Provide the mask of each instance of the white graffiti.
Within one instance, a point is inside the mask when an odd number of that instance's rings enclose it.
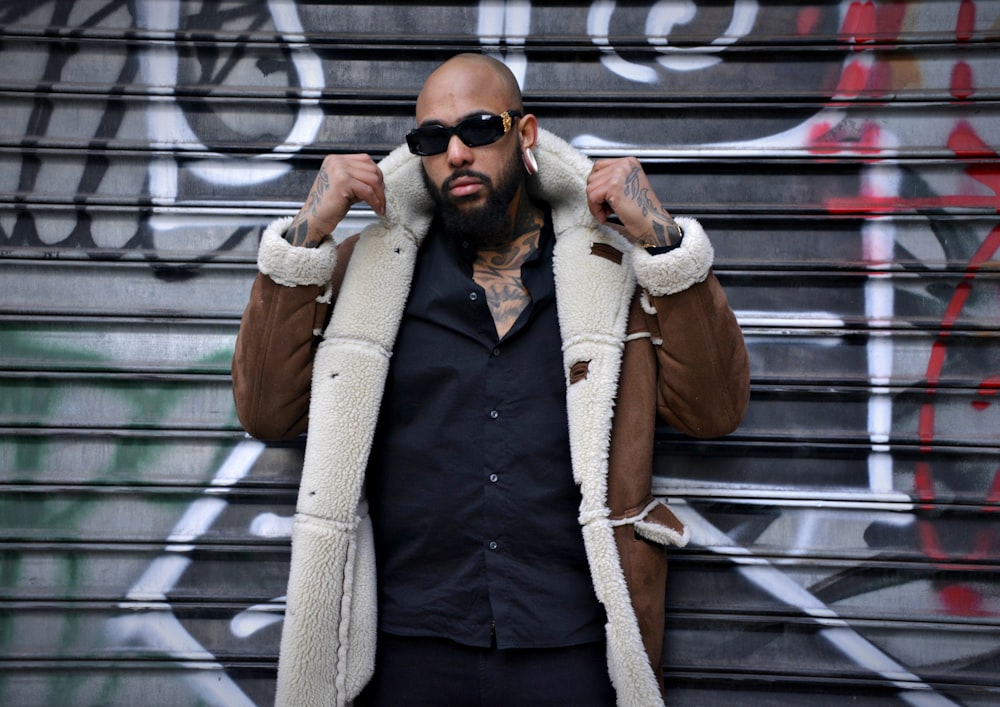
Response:
[[[862,636],[844,620],[838,617],[837,612],[794,581],[767,559],[756,556],[735,542],[691,507],[682,502],[674,502],[672,506],[678,516],[691,530],[691,541],[705,547],[715,548],[715,552],[724,552],[748,581],[789,606],[793,606],[822,626],[819,635],[846,656],[882,676],[888,681],[905,690],[901,695],[902,700],[917,707],[941,707],[954,706],[954,702],[934,692],[930,686],[881,649]],[[887,513],[899,512],[898,506],[888,504],[882,507]]]
[[[668,70],[682,72],[701,70],[715,65],[722,60],[717,54],[752,31],[759,7],[755,0],[736,0],[733,5],[731,22],[725,30],[708,44],[694,47],[677,46],[670,43],[669,36],[676,26],[688,24],[695,18],[698,10],[696,3],[689,0],[661,0],[650,7],[645,25],[647,42],[661,54],[657,59],[658,63]],[[625,60],[613,49],[611,25],[616,6],[615,0],[597,0],[590,5],[587,21],[587,31],[593,43],[604,50],[601,60],[603,65],[615,74],[633,81],[650,84],[659,82],[659,75],[654,68]]]
[[[188,166],[191,173],[211,184],[241,187],[250,187],[272,181],[290,171],[290,165],[277,157],[299,151],[303,147],[313,144],[322,126],[324,116],[318,104],[325,82],[320,59],[310,50],[295,4],[273,0],[267,4],[275,26],[289,52],[301,93],[294,122],[281,143],[274,147],[271,154],[256,155],[248,159],[235,159],[212,151],[200,141],[187,116],[174,99],[173,88],[178,81],[179,57],[173,45],[154,46],[141,54],[140,75],[145,82],[160,93],[159,98],[152,98],[147,113],[150,148],[200,153],[200,159]],[[155,204],[169,207],[177,201],[179,168],[176,160],[151,160],[149,170],[149,194]],[[172,33],[180,29],[180,0],[151,3],[136,3],[136,19],[139,25],[154,31]]]
[[[480,0],[477,33],[486,53],[504,62],[515,76],[522,90],[526,88],[527,59],[522,49],[530,33],[531,17],[531,0]]]
[[[129,613],[109,621],[107,629],[112,644],[153,649],[176,657],[180,663],[190,663],[195,669],[187,673],[185,678],[202,703],[224,707],[252,707],[253,703],[215,661],[215,657],[201,646],[176,616],[167,600],[167,595],[192,563],[188,553],[195,548],[194,542],[207,532],[228,504],[222,494],[246,476],[265,447],[262,443],[248,438],[236,446],[219,469],[206,490],[204,497],[195,501],[178,521],[168,537],[164,555],[156,559],[136,581],[127,593],[120,607]]]

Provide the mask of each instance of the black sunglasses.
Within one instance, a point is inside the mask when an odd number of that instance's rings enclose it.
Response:
[[[486,114],[469,117],[452,127],[432,125],[415,128],[406,134],[406,140],[410,150],[414,155],[425,156],[437,155],[446,151],[452,135],[457,135],[463,143],[469,147],[477,147],[487,145],[498,141],[511,129],[514,119],[521,117],[522,113],[516,110],[508,110],[498,115]]]

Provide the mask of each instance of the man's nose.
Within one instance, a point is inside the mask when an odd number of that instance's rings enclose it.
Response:
[[[456,167],[466,165],[472,162],[474,158],[471,148],[466,145],[458,136],[454,134],[450,136],[447,153],[449,164]]]

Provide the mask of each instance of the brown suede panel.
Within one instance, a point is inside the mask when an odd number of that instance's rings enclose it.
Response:
[[[737,428],[745,413],[750,394],[749,361],[740,329],[722,288],[713,274],[709,273],[706,280],[676,294],[650,298],[657,313],[651,324],[663,339],[663,344],[656,350],[659,366],[659,378],[657,408],[661,417],[679,431],[697,438],[710,438],[728,434]]]
[[[587,378],[589,374],[589,367],[590,361],[577,361],[570,367],[569,380],[569,384],[571,385]]]
[[[717,436],[731,432],[741,422],[749,396],[749,364],[740,329],[716,278],[710,273],[705,281],[674,295],[650,298],[655,314],[646,313],[637,294],[632,302],[627,332],[632,337],[625,345],[609,451],[608,504],[613,520],[635,516],[653,500],[651,490],[653,452],[657,415],[682,432],[698,437]],[[646,650],[655,674],[662,679],[667,553],[664,547],[637,537],[631,524],[614,529],[622,566]],[[683,533],[683,523],[665,506],[656,507],[646,519]]]
[[[289,287],[276,284],[270,277],[258,273],[242,318],[235,346],[232,368],[233,393],[238,417],[245,430],[256,438],[264,440],[292,439],[307,429],[313,357],[319,340],[314,331],[325,327],[331,308],[331,304],[316,302],[325,289],[318,286]],[[342,281],[356,238],[352,237],[338,247],[338,260],[333,276],[334,296]]]
[[[591,254],[603,257],[617,264],[621,264],[623,259],[624,255],[621,251],[606,243],[593,243],[591,246]]]
[[[665,619],[665,602],[667,567],[667,550],[660,545],[637,538],[632,525],[615,527],[615,537],[623,569],[630,592],[632,604],[639,626],[644,646],[652,668],[662,690],[663,686],[662,666]]]
[[[640,337],[626,343],[624,352],[609,453],[608,504],[613,519],[635,516],[651,501],[651,471],[656,418],[656,357],[649,337]],[[636,537],[632,524],[614,528],[623,571],[651,667],[662,685],[662,661],[667,558],[665,549]],[[631,305],[628,329],[629,334],[642,333],[646,328],[646,319],[637,293]]]
[[[656,417],[656,359],[649,337],[632,339],[625,345],[609,453],[609,494],[607,502],[613,516],[626,515],[629,509],[641,509],[651,498],[651,470]],[[628,329],[630,335],[645,328],[645,318],[637,295],[632,301]]]

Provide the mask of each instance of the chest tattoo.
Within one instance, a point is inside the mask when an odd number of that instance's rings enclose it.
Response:
[[[498,334],[501,338],[510,330],[517,319],[530,302],[530,296],[521,278],[519,268],[516,273],[506,272],[481,265],[477,262],[474,268],[474,279],[485,290],[487,301],[497,329]]]
[[[536,227],[518,236],[508,247],[498,251],[484,251],[480,253],[473,265],[473,279],[484,289],[489,307],[500,338],[509,332],[518,318],[531,301],[531,296],[522,279],[521,266],[528,257],[537,250],[540,238],[540,228]]]

